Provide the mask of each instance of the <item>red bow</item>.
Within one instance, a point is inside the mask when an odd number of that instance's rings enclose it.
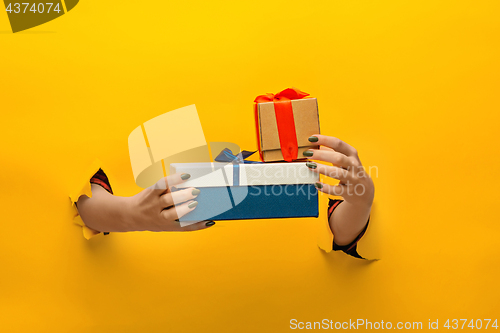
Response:
[[[298,151],[298,146],[292,107],[291,100],[298,99],[302,99],[310,95],[295,88],[289,88],[280,92],[275,95],[271,93],[264,95],[257,96],[254,102],[257,103],[273,102],[274,106],[277,124],[281,150],[284,160],[288,162],[297,159]],[[261,160],[263,160],[260,144],[259,126],[258,119],[257,104],[255,107],[255,117],[257,133],[257,141]]]

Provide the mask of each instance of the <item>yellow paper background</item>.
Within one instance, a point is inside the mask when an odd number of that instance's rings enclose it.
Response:
[[[85,0],[63,17],[26,32],[11,34],[6,12],[0,13],[1,174],[0,211],[0,331],[8,332],[288,332],[290,318],[302,321],[365,319],[373,321],[422,321],[425,328],[429,319],[492,318],[498,317],[499,300],[498,195],[499,61],[500,3],[496,1],[188,1],[125,2]],[[68,196],[76,174],[85,171],[96,157],[104,162],[117,195],[137,194],[128,155],[127,138],[131,131],[149,119],[182,106],[196,104],[207,141],[233,141],[245,149],[256,149],[252,102],[256,95],[280,90],[293,85],[318,97],[322,133],[341,137],[358,149],[365,165],[378,167],[372,224],[359,252],[382,260],[370,264],[339,253],[325,253],[316,247],[320,221],[312,219],[226,222],[199,233],[135,233],[98,236],[87,242],[82,236],[80,227],[73,224]]]

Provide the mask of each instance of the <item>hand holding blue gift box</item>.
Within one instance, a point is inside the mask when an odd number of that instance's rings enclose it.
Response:
[[[245,151],[235,156],[230,150],[224,150],[215,160],[227,162],[201,163],[174,163],[170,165],[171,173],[187,173],[191,175],[190,179],[182,184],[177,188],[195,187],[201,191],[196,199],[198,203],[197,209],[180,218],[181,225],[188,225],[195,222],[205,220],[232,220],[278,218],[305,217],[318,217],[318,194],[314,185],[319,179],[319,175],[311,170],[303,163],[263,163],[244,160],[253,153]]]

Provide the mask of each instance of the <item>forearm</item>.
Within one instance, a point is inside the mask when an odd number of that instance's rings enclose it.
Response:
[[[334,211],[329,220],[330,227],[334,235],[335,243],[340,246],[348,244],[355,240],[364,228],[370,215],[371,208],[371,204],[359,203],[355,204],[344,200]]]
[[[127,198],[112,195],[99,185],[93,184],[91,185],[92,193],[92,197],[83,196],[78,199],[77,206],[78,210],[81,217],[86,226],[94,230],[102,232],[123,232],[129,230],[126,211],[125,210],[127,206]]]

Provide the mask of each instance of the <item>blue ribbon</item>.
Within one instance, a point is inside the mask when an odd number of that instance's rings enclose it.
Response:
[[[220,162],[233,163],[233,186],[239,186],[240,174],[239,164],[243,163],[246,164],[261,164],[264,162],[256,161],[251,161],[245,160],[257,151],[252,152],[250,151],[242,151],[235,156],[229,148],[224,148],[215,159],[215,161]]]

